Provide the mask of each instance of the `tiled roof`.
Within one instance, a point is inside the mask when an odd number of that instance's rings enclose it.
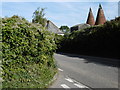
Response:
[[[87,21],[86,23],[92,25],[96,24],[95,23],[94,18],[92,11],[92,9],[90,8],[88,16]]]
[[[78,24],[71,27],[73,27],[80,26],[78,27],[84,28],[89,26],[91,25],[87,24],[83,23],[84,24]]]
[[[54,24],[49,20],[47,22],[46,28],[47,26],[47,30],[57,34],[63,34],[63,32]]]
[[[83,29],[89,27],[91,25],[87,24],[83,23],[84,24],[79,24],[75,25],[70,28],[71,32],[74,31]]]
[[[95,25],[104,24],[106,22],[106,18],[105,17],[104,12],[101,5],[99,5],[99,7],[96,20]]]

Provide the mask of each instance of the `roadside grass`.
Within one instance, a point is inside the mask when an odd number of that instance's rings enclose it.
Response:
[[[57,70],[56,68],[44,66],[42,68],[42,65],[38,64],[34,64],[30,63],[32,64],[28,64],[23,68],[20,67],[18,68],[19,67],[15,68],[14,69],[15,70],[10,73],[13,74],[11,78],[5,80],[4,78],[3,84],[3,88],[47,88],[49,85],[50,80],[52,79],[55,74],[56,74]],[[10,68],[12,69],[14,68]]]

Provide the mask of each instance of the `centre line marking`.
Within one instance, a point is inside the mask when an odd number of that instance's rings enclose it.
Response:
[[[80,85],[75,83],[74,85],[80,88],[89,88],[83,85]]]
[[[61,84],[62,87],[65,88],[71,88],[65,84]]]
[[[58,68],[59,71],[64,71],[62,69]]]

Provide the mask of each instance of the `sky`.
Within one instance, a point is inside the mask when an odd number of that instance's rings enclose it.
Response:
[[[32,21],[33,12],[39,7],[42,8],[46,8],[45,11],[45,17],[49,20],[50,20],[56,25],[59,27],[63,25],[66,25],[70,27],[75,25],[77,24],[86,23],[86,22],[88,15],[90,6],[92,9],[93,15],[95,20],[97,15],[99,4],[101,4],[104,11],[105,16],[107,20],[109,20],[113,19],[118,16],[118,0],[108,0],[104,1],[100,0],[81,0],[63,0],[65,1],[59,0],[44,0],[44,3],[43,0],[2,0],[2,3],[0,3],[0,8],[3,8],[0,11],[1,18],[2,17],[6,17],[4,16],[10,17],[14,15],[16,15],[21,16],[25,18],[29,21]]]

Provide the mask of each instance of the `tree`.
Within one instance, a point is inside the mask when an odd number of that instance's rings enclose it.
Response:
[[[69,27],[67,26],[61,26],[59,29],[65,33],[69,33],[70,31]]]
[[[44,12],[45,8],[41,8],[41,10],[38,6],[37,10],[35,10],[34,14],[33,12],[33,17],[32,22],[34,23],[38,23],[42,25],[44,27],[47,20],[46,19],[45,17],[44,19],[45,13]]]

